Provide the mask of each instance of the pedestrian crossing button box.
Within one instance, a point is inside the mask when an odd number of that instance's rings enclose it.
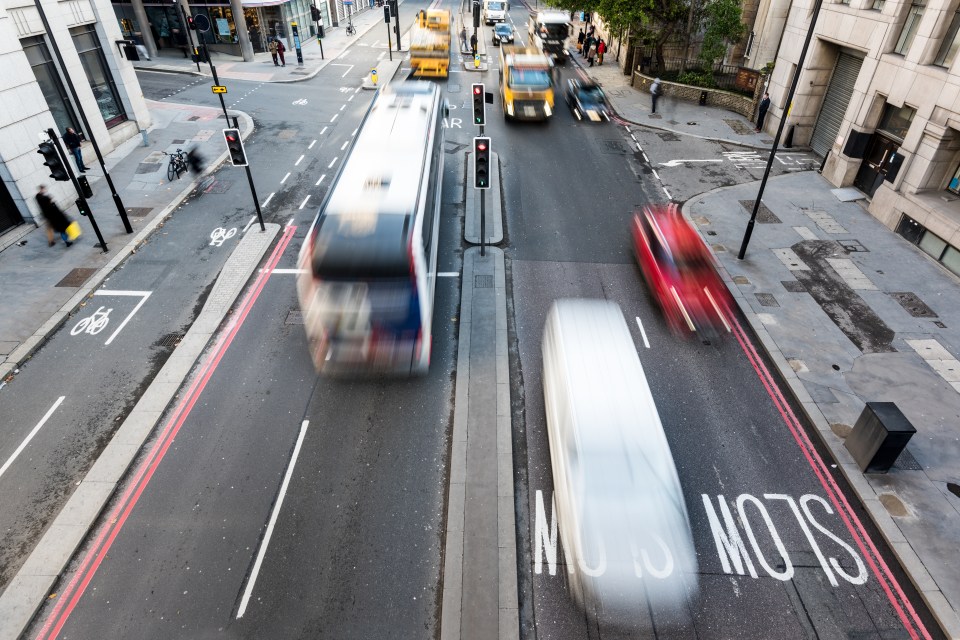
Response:
[[[867,402],[845,443],[846,447],[864,473],[887,473],[916,431],[912,424],[893,402]]]

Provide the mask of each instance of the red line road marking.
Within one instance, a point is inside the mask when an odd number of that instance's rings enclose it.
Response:
[[[733,313],[727,312],[727,316],[731,321],[736,338],[774,404],[831,501],[876,577],[901,621],[912,639],[931,639],[930,635],[871,539],[867,534],[863,525],[851,507],[819,454],[777,386],[773,377],[750,341]],[[896,590],[896,596],[891,589]]]
[[[84,557],[77,572],[62,593],[50,616],[37,637],[43,639],[53,639],[59,634],[101,564],[167,451],[242,325],[293,236],[296,227],[288,226],[267,262],[242,301],[238,312],[222,335],[187,393],[174,411],[157,441],[135,472],[133,481],[125,491],[121,499],[105,521],[111,524],[104,527]]]

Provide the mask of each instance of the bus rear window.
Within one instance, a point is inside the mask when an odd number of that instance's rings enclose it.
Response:
[[[340,280],[359,280],[409,278],[411,269],[409,259],[409,216],[389,214],[378,216],[368,232],[361,234],[354,233],[337,222],[337,216],[324,216],[315,236],[312,264],[314,276],[321,279]]]

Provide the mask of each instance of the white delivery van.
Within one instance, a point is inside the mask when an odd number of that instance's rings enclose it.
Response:
[[[554,499],[564,557],[569,568],[571,597],[592,617],[603,611],[604,619],[631,618],[641,608],[673,618],[684,615],[697,592],[697,563],[687,510],[673,458],[632,337],[618,304],[603,300],[556,300],[547,314],[542,343],[544,400],[554,487]]]
[[[483,19],[486,25],[491,25],[497,22],[504,22],[507,18],[507,13],[509,9],[509,4],[507,0],[484,0],[483,5]]]

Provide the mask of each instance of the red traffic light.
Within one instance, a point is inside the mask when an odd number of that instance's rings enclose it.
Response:
[[[477,148],[480,151],[486,151],[487,148],[486,144],[482,143],[478,143]]]
[[[474,95],[480,95],[483,91],[483,85],[474,85],[473,90]]]

